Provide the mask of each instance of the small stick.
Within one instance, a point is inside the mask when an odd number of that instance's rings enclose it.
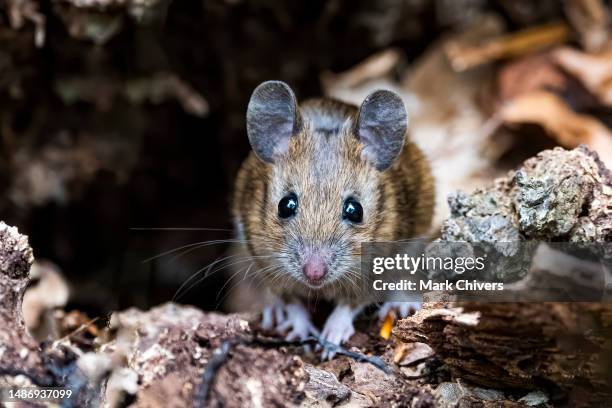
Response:
[[[200,385],[197,389],[194,396],[195,406],[199,406],[206,407],[206,400],[211,389],[217,373],[218,371],[227,360],[232,347],[236,344],[235,341],[225,340],[218,348],[213,351],[213,355],[207,365],[202,376],[202,381]]]
[[[473,45],[455,41],[447,44],[444,51],[453,69],[459,72],[500,59],[519,56],[540,50],[558,44],[563,43],[570,37],[571,31],[570,27],[562,22],[543,25],[493,38],[481,44]]]
[[[73,336],[81,332],[89,327],[100,319],[100,317],[98,316],[84,323],[83,323],[77,328],[63,337],[53,342],[54,347],[55,346],[60,343],[71,338]]]
[[[348,350],[340,346],[333,343],[327,341],[317,336],[313,336],[304,340],[313,340],[325,348],[333,351],[338,354],[344,355],[353,359],[358,362],[365,362],[371,364],[382,371],[386,374],[390,373],[389,369],[382,359],[376,356],[367,356],[361,353]]]

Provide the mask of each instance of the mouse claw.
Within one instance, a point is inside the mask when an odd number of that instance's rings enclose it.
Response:
[[[397,318],[406,318],[411,314],[411,310],[415,312],[421,308],[422,304],[421,302],[408,302],[392,301],[390,302],[386,302],[382,305],[378,311],[378,317],[380,321],[384,320],[389,313],[389,312],[394,311]]]
[[[336,348],[332,346],[339,346],[350,338],[355,332],[352,322],[349,323],[349,324],[338,327],[334,327],[328,328],[322,332],[321,338],[332,345],[329,347],[323,347],[322,358],[324,360],[329,360],[333,359],[336,353]]]
[[[311,322],[309,313],[301,304],[295,303],[286,305],[285,309],[286,313],[286,319],[279,325],[277,325],[276,330],[278,334],[283,334],[289,331],[285,336],[285,340],[290,341],[301,341],[312,335],[318,335],[318,331]]]
[[[327,319],[321,337],[325,342],[330,343],[333,347],[323,347],[322,360],[330,360],[335,356],[336,352],[335,346],[339,346],[350,338],[355,332],[353,324],[353,319],[356,311],[346,306],[338,306]]]

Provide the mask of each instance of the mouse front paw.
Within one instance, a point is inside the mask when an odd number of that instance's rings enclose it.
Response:
[[[262,315],[261,323],[260,324],[262,329],[269,331],[273,329],[284,322],[286,318],[285,315],[285,306],[283,302],[279,300],[277,300],[272,303],[268,304],[263,308]]]
[[[394,301],[390,301],[383,304],[378,311],[378,317],[381,321],[385,319],[388,314],[392,311],[395,313],[395,318],[405,318],[409,316],[411,311],[417,312],[421,307],[422,303],[417,301],[409,302]]]
[[[322,360],[332,359],[336,353],[336,347],[347,341],[355,332],[353,320],[360,309],[352,308],[348,306],[337,306],[327,320],[322,331],[321,338],[325,343],[329,344],[323,348]]]
[[[312,335],[318,336],[319,332],[318,331],[311,321],[309,312],[299,302],[285,305],[285,318],[283,322],[278,325],[275,330],[278,334],[285,335],[285,340],[290,341],[301,341]]]

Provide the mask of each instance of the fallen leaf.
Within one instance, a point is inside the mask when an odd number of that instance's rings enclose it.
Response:
[[[424,343],[414,342],[412,343],[398,343],[394,357],[394,362],[401,366],[407,366],[412,365],[433,356],[434,352],[432,348]]]
[[[502,107],[499,114],[506,123],[531,123],[541,125],[561,146],[573,148],[581,144],[585,144],[598,153],[602,161],[610,168],[612,167],[612,132],[602,123],[590,116],[577,113],[571,110],[561,98],[549,92],[543,91],[536,91],[519,96]]]
[[[603,0],[567,0],[565,3],[565,13],[571,25],[578,34],[581,46],[588,51],[597,51],[603,49],[610,38],[609,22],[610,18],[609,6],[607,6]]]
[[[585,53],[571,48],[563,47],[553,53],[553,57],[558,65],[581,81],[583,85],[605,105],[612,106],[612,51],[595,54]]]
[[[565,42],[570,37],[570,29],[565,23],[560,22],[542,25],[488,39],[475,45],[467,43],[452,41],[445,46],[445,51],[453,69],[459,72],[467,70],[480,65],[485,64],[501,59],[525,55]]]

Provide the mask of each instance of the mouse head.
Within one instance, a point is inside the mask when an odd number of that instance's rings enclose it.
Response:
[[[295,283],[313,289],[323,288],[333,283],[359,280],[361,242],[393,239],[389,226],[390,218],[383,219],[383,212],[394,211],[386,202],[385,176],[400,154],[404,144],[407,125],[407,115],[401,99],[391,91],[376,91],[368,96],[359,109],[336,101],[324,101],[299,107],[294,94],[287,84],[277,81],[269,81],[258,86],[253,93],[247,110],[247,130],[250,143],[257,157],[268,166],[265,197],[262,212],[265,240],[261,252],[274,256],[282,273],[291,276]]]

